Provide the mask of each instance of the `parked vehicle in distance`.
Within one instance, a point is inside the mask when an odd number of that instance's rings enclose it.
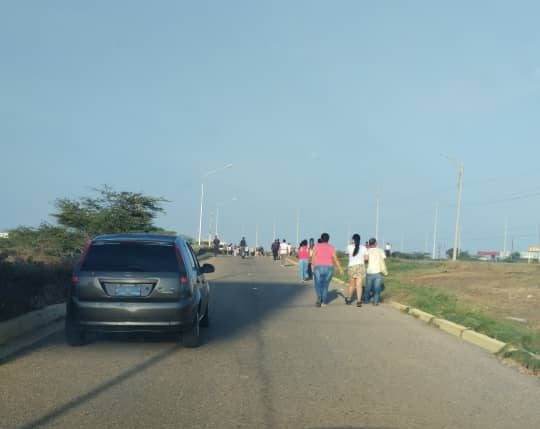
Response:
[[[66,341],[71,345],[85,344],[87,332],[177,332],[185,347],[197,347],[199,343],[199,327],[209,325],[209,309],[210,287],[203,274],[214,272],[214,266],[208,263],[201,266],[189,243],[181,237],[152,234],[111,234],[98,236],[89,243],[74,271],[71,285],[68,290],[65,326]]]

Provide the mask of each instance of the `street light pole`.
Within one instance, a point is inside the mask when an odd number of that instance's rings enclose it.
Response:
[[[201,245],[202,231],[203,209],[204,189],[204,180],[211,175],[216,173],[222,170],[232,167],[232,163],[230,163],[220,168],[210,171],[203,175],[201,182],[201,192],[200,207],[199,226],[198,239],[198,243],[199,247]]]

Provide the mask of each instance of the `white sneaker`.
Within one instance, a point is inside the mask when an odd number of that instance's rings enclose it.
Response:
[[[321,307],[325,307],[328,305],[324,303],[323,304],[322,302]]]

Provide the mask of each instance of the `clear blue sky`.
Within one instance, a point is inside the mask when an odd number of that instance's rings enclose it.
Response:
[[[540,213],[540,3],[536,1],[196,1],[9,1],[0,2],[0,230],[49,221],[55,198],[91,195],[91,188],[107,183],[118,190],[139,191],[169,199],[158,225],[197,236],[201,175],[231,162],[235,166],[208,178],[205,202],[204,234],[217,204],[222,203],[218,224],[224,239],[238,241],[243,233],[253,245],[257,223],[262,244],[269,245],[275,219],[277,236],[296,241],[296,213],[300,208],[301,238],[318,235],[325,229],[338,247],[344,246],[349,229],[366,237],[374,235],[376,192],[382,193],[380,238],[393,243],[395,249],[424,250],[426,237],[431,246],[435,202],[440,200],[439,245],[451,248],[455,213],[457,167],[440,154],[462,159],[465,165],[461,247],[469,251],[502,249],[505,218],[509,218],[509,248],[513,238],[516,251],[537,243]]]

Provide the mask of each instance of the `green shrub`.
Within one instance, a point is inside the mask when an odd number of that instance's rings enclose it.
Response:
[[[12,262],[0,261],[0,321],[6,320],[27,312],[41,308],[47,305],[65,302],[66,289],[69,284],[72,268],[70,264],[49,264],[29,262]]]

